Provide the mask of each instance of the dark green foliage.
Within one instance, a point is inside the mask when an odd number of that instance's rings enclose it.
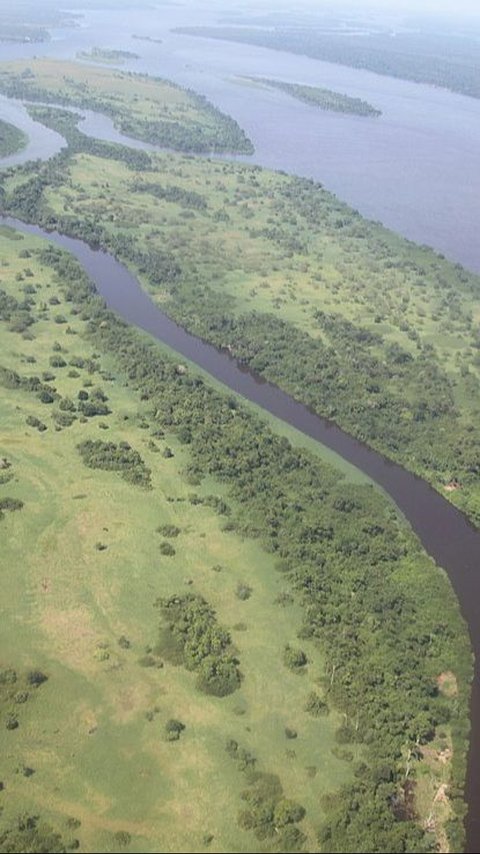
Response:
[[[160,545],[159,549],[161,554],[165,555],[166,556],[171,556],[175,555],[176,551],[174,547],[168,542],[167,541],[163,541]]]
[[[77,127],[81,117],[77,114],[52,107],[30,106],[27,110],[33,118],[53,130],[59,133],[67,140],[69,151],[73,153],[86,153],[119,161],[124,163],[133,170],[137,171],[148,170],[151,166],[151,160],[147,152],[127,147],[120,144],[101,141],[83,134]]]
[[[5,725],[7,730],[14,730],[18,728],[19,727],[19,723],[18,718],[15,714],[8,714],[6,718]]]
[[[0,522],[4,517],[6,511],[11,512],[17,511],[23,508],[24,504],[21,500],[5,496],[7,497],[0,498]]]
[[[39,670],[32,670],[27,673],[27,680],[28,684],[34,687],[38,687],[43,684],[48,680],[48,676]]]
[[[25,147],[27,141],[27,137],[20,129],[9,123],[2,120],[0,120],[0,157],[6,157],[15,153]],[[4,34],[2,29],[2,41],[4,38]]]
[[[14,824],[0,828],[0,854],[49,854],[64,854],[67,850],[66,844],[59,833],[55,832],[52,828],[37,816],[29,815],[19,816]]]
[[[307,698],[304,708],[310,714],[315,717],[317,717],[328,714],[328,705],[319,695],[312,691]]]
[[[34,416],[27,416],[26,421],[27,425],[36,428],[39,432],[43,432],[47,430],[47,427],[41,420]]]
[[[0,498],[0,512],[7,511],[11,511],[11,512],[19,510],[24,506],[23,501],[9,497]]]
[[[55,411],[52,413],[52,417],[55,423],[60,427],[67,427],[71,426],[74,422],[76,420],[77,416],[69,412]]]
[[[273,88],[277,88],[308,104],[316,106],[326,110],[363,116],[379,117],[382,112],[367,102],[359,98],[354,98],[344,94],[323,88],[262,78],[253,78]]]
[[[305,815],[305,809],[299,804],[283,797],[283,790],[279,779],[276,775],[255,772],[250,774],[250,787],[243,791],[241,796],[248,806],[239,813],[239,825],[245,829],[252,830],[259,841],[270,840],[274,841],[275,848],[280,851],[293,850],[302,850],[306,837],[297,827],[295,833],[290,833],[285,836],[278,832],[302,820]]]
[[[179,740],[181,734],[186,728],[184,724],[180,721],[176,719],[171,719],[166,722],[165,728],[165,737],[167,741],[175,741]]]
[[[30,302],[26,299],[22,302],[11,296],[0,288],[0,319],[9,322],[9,331],[20,333],[25,332],[35,321],[34,315],[32,314]]]
[[[181,533],[181,529],[176,526],[172,524],[165,524],[157,527],[157,532],[161,534],[166,537],[175,538]]]
[[[251,597],[253,590],[249,585],[239,582],[236,589],[236,594],[237,598],[243,601],[247,600]]]
[[[88,440],[77,446],[84,464],[91,468],[115,471],[120,472],[125,480],[135,485],[150,487],[150,471],[138,453],[126,441],[118,444],[104,442],[100,440]]]
[[[303,650],[293,648],[289,645],[287,645],[284,650],[283,659],[285,665],[290,669],[295,671],[303,668],[308,662],[307,656]]]
[[[78,411],[88,418],[99,416],[105,416],[111,413],[111,411],[107,405],[97,400],[91,400],[85,401],[81,400],[78,406]]]
[[[220,697],[230,694],[240,686],[240,674],[237,660],[230,652],[231,639],[229,633],[217,624],[215,612],[202,597],[190,594],[157,600],[156,604],[161,610],[163,621],[160,637],[159,648],[166,658],[176,663],[182,663],[188,670],[197,671],[197,687],[205,693]]]
[[[55,356],[51,356],[49,360],[49,363],[51,367],[58,368],[62,368],[66,366],[67,364],[65,360],[64,360],[62,356],[57,355]]]
[[[204,210],[208,207],[205,198],[196,192],[191,190],[185,190],[182,188],[174,185],[166,186],[154,182],[150,183],[146,183],[138,181],[133,181],[131,187],[132,192],[147,193],[158,199],[178,204],[182,207],[200,210]]]

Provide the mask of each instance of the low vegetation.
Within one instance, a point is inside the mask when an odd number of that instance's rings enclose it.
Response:
[[[82,60],[86,60],[98,63],[113,64],[117,65],[125,63],[126,61],[138,59],[139,55],[133,52],[125,50],[111,49],[98,47],[94,47],[88,51],[81,51],[77,53],[77,57]]]
[[[362,99],[353,97],[324,88],[264,78],[245,78],[248,80],[268,87],[277,89],[312,106],[316,106],[324,110],[369,117],[377,117],[381,115],[381,111]]]
[[[0,120],[0,157],[7,157],[20,151],[26,146],[28,139],[26,135],[19,129],[10,123]]]

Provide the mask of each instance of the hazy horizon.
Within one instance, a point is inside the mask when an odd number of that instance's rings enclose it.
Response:
[[[429,15],[440,18],[448,17],[457,19],[461,17],[480,18],[480,3],[476,0],[459,0],[455,2],[451,0],[398,0],[348,0],[338,3],[327,0],[319,3],[315,0],[302,0],[294,4],[289,0],[236,0],[232,3],[228,3],[223,0],[212,0],[212,4],[221,9],[234,12],[244,10],[250,13],[254,10],[291,12],[308,11],[319,13],[325,12],[341,14],[345,12],[368,13],[374,12],[389,15],[401,15],[406,14],[418,16]]]

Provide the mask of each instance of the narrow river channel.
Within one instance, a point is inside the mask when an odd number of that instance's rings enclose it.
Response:
[[[278,388],[237,363],[228,353],[219,350],[187,332],[161,312],[129,271],[106,252],[93,249],[82,241],[7,217],[0,217],[0,223],[49,240],[70,252],[77,258],[108,306],[129,323],[136,325],[196,364],[234,391],[333,450],[368,475],[388,493],[409,521],[428,553],[448,574],[469,627],[476,662],[471,704],[471,737],[466,792],[468,807],[466,852],[480,852],[480,532],[451,504],[424,481],[348,435],[335,425],[319,416]]]

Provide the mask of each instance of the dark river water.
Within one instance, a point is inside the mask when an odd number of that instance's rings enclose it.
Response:
[[[462,514],[424,481],[349,436],[335,425],[319,416],[281,390],[242,367],[229,354],[219,350],[187,332],[159,310],[131,273],[106,252],[94,250],[81,241],[9,218],[0,217],[1,222],[25,232],[49,239],[70,252],[78,259],[109,307],[129,322],[141,328],[202,368],[227,386],[289,424],[338,453],[345,459],[361,469],[388,492],[408,520],[427,551],[447,572],[469,626],[476,662],[471,705],[471,742],[466,795],[469,806],[467,825],[468,843],[467,852],[478,852],[480,837],[480,666],[480,531],[473,527]]]
[[[78,51],[97,46],[132,50],[141,56],[122,68],[169,78],[208,96],[218,106],[236,118],[254,142],[256,150],[251,162],[314,178],[370,218],[376,219],[416,242],[424,243],[480,273],[480,242],[477,231],[480,220],[480,102],[437,89],[266,49],[173,35],[171,26],[211,22],[205,10],[171,5],[148,11],[87,13],[77,29],[54,30],[51,43],[28,45],[0,45],[0,60],[41,55],[73,59]],[[480,852],[480,535],[452,505],[421,480],[367,448],[278,389],[243,369],[228,355],[186,333],[156,307],[131,274],[107,254],[93,250],[81,242],[9,220],[17,228],[47,237],[75,254],[111,308],[203,368],[226,385],[333,450],[365,472],[388,492],[412,525],[429,554],[447,571],[469,626],[476,662],[471,711],[472,732],[466,795],[469,807],[467,822],[467,852]],[[240,75],[255,75],[327,87],[367,100],[384,112],[379,119],[329,114],[299,102],[281,92],[245,86],[237,81]],[[3,165],[51,156],[63,146],[62,138],[30,120],[21,104],[0,98],[0,116],[24,129],[31,138],[25,152],[3,161]],[[108,120],[86,111],[85,131],[107,139],[116,139]],[[131,38],[134,34],[163,39],[161,44]]]

